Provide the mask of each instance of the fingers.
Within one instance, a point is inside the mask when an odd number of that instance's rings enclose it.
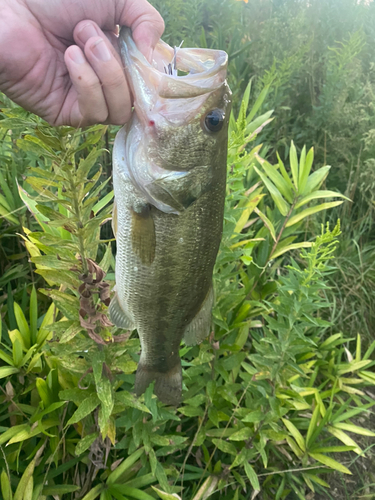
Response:
[[[96,123],[108,123],[120,125],[125,123],[130,118],[131,110],[131,101],[128,87],[119,56],[107,37],[93,21],[83,21],[77,25],[74,31],[74,36],[77,46],[70,46],[65,53],[65,60],[72,82],[77,94],[77,102],[72,109],[71,123],[75,126],[84,126]],[[109,37],[116,35],[110,33]]]
[[[149,4],[146,0],[127,0],[121,14],[118,19],[118,24],[130,27],[132,30],[132,36],[138,48],[150,62],[152,53],[157,43],[164,31],[164,23],[163,19],[156,9]]]

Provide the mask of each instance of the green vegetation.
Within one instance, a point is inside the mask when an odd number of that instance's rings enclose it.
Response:
[[[375,276],[372,227],[374,162],[373,69],[371,60],[374,42],[375,8],[351,0],[293,1],[236,2],[230,0],[154,1],[166,19],[167,42],[223,48],[230,53],[230,79],[234,94],[234,111],[230,121],[227,194],[223,239],[214,274],[216,296],[212,336],[198,347],[180,346],[183,359],[183,404],[177,410],[161,404],[153,394],[152,385],[139,400],[132,393],[140,346],[137,334],[118,330],[107,320],[106,312],[114,279],[114,244],[109,222],[112,206],[110,154],[116,129],[98,126],[81,131],[65,127],[55,129],[1,97],[0,144],[1,330],[0,339],[0,497],[6,500],[110,500],[150,499],[219,500],[333,498],[329,485],[339,488],[341,498],[371,498],[373,478],[371,474],[374,416],[374,286]]]

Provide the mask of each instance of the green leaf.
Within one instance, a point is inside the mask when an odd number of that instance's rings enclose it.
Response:
[[[181,497],[179,496],[175,493],[172,494],[166,493],[157,488],[153,486],[150,487],[156,492],[160,499],[165,500],[181,500]]]
[[[43,416],[44,416],[66,405],[66,401],[59,401],[61,402],[57,402],[53,403],[47,408],[41,412],[34,414],[30,419],[30,424],[32,424],[39,420],[41,420]]]
[[[280,192],[272,182],[261,172],[254,166],[254,170],[258,173],[259,177],[260,177],[270,193],[278,209],[283,216],[286,216],[289,210],[289,206],[287,202],[283,198]]]
[[[302,435],[292,422],[290,420],[282,418],[282,420],[284,424],[292,435],[301,449],[302,451],[306,451],[306,447],[305,442]]]
[[[0,379],[5,378],[9,376],[19,372],[19,370],[17,367],[9,366],[2,366],[4,367],[0,367]]]
[[[0,481],[1,489],[3,500],[13,500],[12,490],[11,487],[10,483],[9,478],[5,470],[2,470],[2,472],[0,476]]]
[[[145,492],[141,490],[131,487],[126,486],[128,485],[123,485],[113,484],[109,489],[110,493],[116,492],[126,496],[125,498],[129,497],[133,498],[137,500],[156,500],[151,496]]]
[[[14,496],[14,500],[23,500],[25,491],[28,484],[33,474],[35,465],[35,459],[29,463],[29,464],[25,470],[19,482],[16,490]]]
[[[98,438],[99,434],[100,433],[96,432],[91,434],[90,434],[81,439],[76,446],[75,451],[75,455],[78,456],[80,455],[88,449],[94,441]]]
[[[328,198],[337,197],[342,198],[348,201],[352,201],[350,199],[338,192],[326,190],[318,190],[311,193],[303,198],[295,205],[295,209],[297,209],[311,201],[315,199],[324,198]]]
[[[257,161],[261,164],[265,172],[270,179],[276,187],[289,203],[293,203],[293,193],[291,188],[289,184],[277,170],[276,168],[257,154],[256,157]]]
[[[257,208],[254,209],[254,210],[263,222],[270,233],[274,241],[276,242],[276,232],[274,227],[272,223],[263,212],[262,212]]]
[[[326,178],[331,167],[329,166],[323,166],[314,172],[308,177],[305,188],[304,190],[300,192],[300,194],[305,196],[314,190],[322,184],[325,178]]]
[[[233,444],[230,443],[221,439],[212,439],[213,444],[220,450],[226,453],[228,453],[232,455],[237,455],[238,451]]]
[[[30,330],[24,314],[20,306],[15,302],[14,303],[14,312],[16,319],[17,324],[25,347],[28,350],[30,347],[31,338],[30,337]]]
[[[67,319],[74,320],[79,320],[79,311],[80,307],[78,298],[67,293],[62,292],[55,290],[50,290],[40,289],[39,291],[44,294],[50,297],[54,302],[56,306],[64,315]]]
[[[66,425],[67,426],[81,421],[85,417],[94,411],[100,403],[100,401],[96,394],[92,394],[83,401],[79,406],[73,415],[69,420]]]
[[[113,190],[110,192],[96,203],[93,207],[92,210],[93,211],[95,215],[111,201],[114,196],[114,192]]]
[[[267,95],[269,88],[269,84],[262,89],[262,90],[255,102],[250,112],[247,117],[247,123],[250,123],[260,108],[264,101]]]
[[[83,330],[82,326],[79,323],[75,322],[69,326],[62,335],[59,340],[59,343],[62,344],[66,343],[70,341],[79,333]],[[65,321],[63,322],[65,323],[69,323],[71,322]]]
[[[299,181],[299,191],[302,193],[305,189],[308,177],[309,177],[313,162],[314,156],[314,149],[312,148],[308,151],[307,157],[303,158],[303,154],[301,154],[300,162]],[[304,145],[303,152],[305,156],[306,150],[305,146]]]
[[[350,423],[340,422],[339,422],[334,424],[334,428],[339,429],[345,430],[351,432],[355,434],[366,436],[375,436],[375,432],[369,430],[365,428]]]
[[[309,454],[312,458],[328,467],[341,472],[347,474],[351,475],[352,474],[349,469],[346,468],[346,467],[335,460],[325,455],[318,453],[312,453],[310,452]]]
[[[54,495],[62,495],[70,493],[72,493],[81,489],[80,487],[76,485],[71,485],[63,484],[61,485],[45,486],[42,491],[42,494],[47,496],[49,495],[53,496]]]
[[[306,445],[308,449],[312,443],[310,442],[314,431],[316,430],[317,424],[318,419],[320,414],[320,406],[316,405],[311,419],[309,425],[306,438]]]
[[[294,185],[297,191],[299,191],[299,186],[298,177],[299,179],[298,170],[298,159],[296,149],[293,141],[292,140],[289,155],[292,174]]]
[[[257,491],[260,491],[260,486],[259,481],[257,475],[254,470],[252,466],[247,462],[244,465],[244,467],[246,474],[249,479],[253,489]]]
[[[313,244],[312,242],[301,242],[299,243],[294,243],[286,246],[282,246],[279,250],[277,246],[275,250],[275,252],[269,257],[273,259],[274,259],[280,256],[289,251],[302,248],[311,248]]]
[[[82,499],[83,500],[95,500],[99,495],[105,489],[105,485],[103,484],[99,484],[90,490]]]
[[[112,485],[121,480],[121,476],[136,463],[139,459],[144,453],[144,448],[142,447],[137,450],[129,456],[113,471],[109,475],[107,481],[107,485]]]
[[[29,428],[30,427],[26,424],[21,424],[23,425],[17,425],[10,428],[4,432],[0,434],[0,445],[2,445],[7,442],[14,436],[21,431]]]
[[[36,290],[34,285],[33,285],[30,297],[30,311],[29,315],[30,319],[30,329],[31,345],[35,344],[37,340],[37,328],[38,312],[37,295]]]
[[[297,223],[307,217],[318,212],[341,205],[344,202],[340,201],[334,201],[336,202],[331,202],[325,203],[306,209],[298,214],[290,218],[285,227],[289,227]]]
[[[36,381],[36,386],[37,390],[45,408],[48,408],[53,402],[52,395],[50,390],[45,380],[41,378],[37,378]]]
[[[112,388],[111,383],[107,377],[103,377],[98,380],[96,384],[97,394],[101,402],[102,414],[102,419],[106,424],[112,412],[114,403],[113,400]]]
[[[346,445],[349,446],[354,447],[354,452],[360,455],[362,452],[361,448],[358,446],[356,442],[341,430],[335,427],[331,426],[327,426],[327,430],[334,436]]]
[[[14,338],[13,345],[13,357],[14,365],[19,368],[22,366],[23,355],[22,342],[19,337],[21,336],[17,330],[17,332],[19,335]]]
[[[123,403],[127,406],[137,409],[150,414],[151,413],[149,409],[143,404],[139,401],[139,400],[135,395],[123,390],[124,391],[119,391],[115,393],[115,402]]]
[[[232,434],[229,438],[230,441],[244,441],[248,439],[252,436],[254,432],[253,431],[250,427],[245,427]]]
[[[261,194],[263,187],[254,192],[244,206],[240,218],[239,218],[233,231],[232,238],[234,238],[237,234],[241,233],[245,225],[248,221],[251,214],[257,206],[258,204],[265,195],[266,194]]]

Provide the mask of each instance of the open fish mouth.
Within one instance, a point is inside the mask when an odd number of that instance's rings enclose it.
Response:
[[[170,99],[196,97],[213,91],[223,85],[226,79],[226,74],[228,57],[225,51],[196,48],[171,47],[161,40],[156,45],[151,63],[139,52],[132,38],[130,28],[122,27],[120,34],[119,42],[122,57],[128,77],[128,82],[131,88],[135,102],[146,99],[150,104],[158,98]],[[178,75],[178,71],[185,73],[184,75]]]

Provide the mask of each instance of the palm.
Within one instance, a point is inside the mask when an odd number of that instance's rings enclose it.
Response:
[[[80,80],[85,78],[86,66],[82,66],[82,77],[78,73],[74,77],[68,69],[65,51],[74,44],[79,45],[89,59],[90,55],[83,44],[80,44],[74,31],[77,24],[86,19],[94,21],[107,34],[114,31],[117,23],[125,23],[123,18],[125,2],[120,0],[79,0],[73,1],[50,0],[46,3],[35,0],[6,0],[3,10],[0,25],[0,89],[20,105],[36,113],[54,125],[69,124],[77,125],[85,119],[83,109],[86,105],[80,101]],[[145,34],[142,26],[138,26],[140,41],[152,46],[155,33],[146,34],[151,40],[144,40]],[[116,57],[114,49],[110,47],[113,53],[112,64],[117,64],[116,71],[120,69],[119,62],[115,63]],[[103,115],[100,121],[110,120],[110,109],[107,118]],[[142,0],[143,7],[149,7],[148,3]],[[140,4],[135,0],[126,4]],[[131,12],[129,16],[124,16],[131,21]],[[123,77],[123,87],[127,83]],[[89,118],[86,122],[95,121]],[[159,37],[161,32],[159,21]],[[107,39],[106,44],[110,45]]]

